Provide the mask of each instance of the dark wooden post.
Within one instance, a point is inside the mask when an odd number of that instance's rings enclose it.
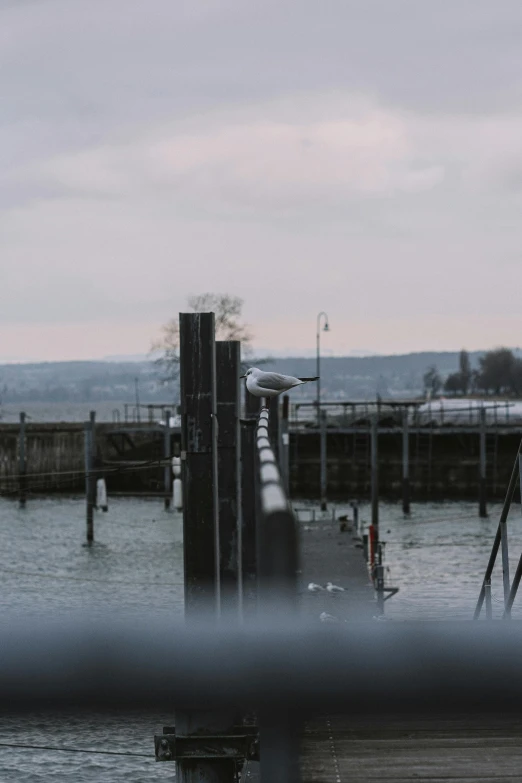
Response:
[[[27,487],[26,482],[26,474],[27,470],[26,459],[26,416],[25,412],[21,412],[20,415],[19,438],[19,503],[22,508],[26,506],[26,491]]]
[[[409,433],[408,408],[405,408],[403,412],[402,446],[402,505],[404,514],[410,514],[410,487],[409,464]]]
[[[171,414],[170,410],[166,410],[165,413],[164,449],[164,459],[165,463],[164,468],[164,507],[167,511],[171,508],[172,494],[172,466],[171,443],[171,435],[170,422]]]
[[[180,313],[180,384],[182,416],[183,514],[185,589],[185,612],[188,618],[201,611],[217,612],[219,604],[218,504],[217,483],[217,415],[215,370],[214,313]]]
[[[289,458],[290,445],[289,426],[289,395],[283,395],[282,417],[280,424],[280,456],[279,461],[283,488],[288,499],[290,493],[290,481]]]
[[[85,454],[85,481],[86,503],[86,536],[87,544],[92,544],[94,540],[94,524],[93,526],[96,487],[95,479],[93,471],[96,452],[95,431],[95,412],[91,410],[89,422],[86,422],[84,432]]]
[[[327,415],[326,410],[321,409],[320,414],[320,486],[321,510],[323,511],[327,510]]]
[[[253,607],[256,594],[257,566],[256,553],[257,548],[256,541],[256,505],[255,482],[255,444],[256,420],[255,418],[241,420],[241,505],[242,537],[242,562],[243,594],[248,603],[244,605],[244,610],[249,606]]]
[[[240,441],[239,418],[240,384],[239,378],[240,368],[240,341],[217,341],[216,346],[216,378],[218,433],[218,486],[221,611],[228,616],[236,616],[240,612],[242,601],[242,573],[241,564],[242,544],[240,488]]]
[[[484,407],[481,407],[480,412],[480,453],[479,476],[479,516],[484,519],[488,516],[487,512],[486,487],[486,471],[487,467],[486,462],[486,411]]]
[[[185,616],[192,621],[204,617],[208,623],[218,618],[220,610],[220,574],[219,551],[217,416],[216,377],[215,323],[213,313],[181,313],[180,318],[180,384],[182,420],[183,508],[185,592]],[[236,779],[236,765],[234,759],[211,757],[207,758],[182,758],[176,761],[176,779],[181,783],[233,783]],[[181,710],[176,713],[176,736],[230,733],[236,715]]]

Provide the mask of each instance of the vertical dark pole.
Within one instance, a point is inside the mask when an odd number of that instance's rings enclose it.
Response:
[[[216,346],[216,377],[218,432],[218,485],[221,609],[228,616],[237,616],[241,609],[242,599],[242,573],[241,562],[242,546],[240,480],[240,441],[239,418],[240,384],[239,378],[240,368],[240,341],[217,341]]]
[[[353,529],[357,538],[359,535],[359,508],[357,502],[352,502],[351,505],[353,512]]]
[[[172,492],[172,465],[171,442],[171,435],[170,422],[171,414],[170,410],[165,410],[165,417],[164,444],[164,499],[164,507],[167,511],[171,508]]]
[[[289,396],[284,394],[283,399],[282,415],[280,427],[280,466],[283,488],[288,499],[290,493],[290,473],[289,456],[290,446],[289,423]]]
[[[492,620],[492,604],[491,583],[491,579],[487,579],[484,584],[485,590],[485,596],[486,620]]]
[[[408,408],[405,408],[403,412],[402,446],[402,505],[404,514],[410,514],[410,486],[409,463],[409,433]]]
[[[192,617],[200,611],[215,613],[219,605],[219,576],[218,523],[216,413],[214,313],[180,313],[180,384],[182,415],[183,512],[185,589],[185,612],[187,617]]]
[[[20,415],[19,438],[19,503],[21,508],[25,507],[26,501],[26,474],[27,470],[26,461],[26,416],[25,412],[21,412]]]
[[[95,413],[91,411],[89,422],[86,422],[84,432],[85,454],[85,480],[86,502],[86,536],[87,544],[92,544],[94,540],[94,531],[93,526],[94,508],[95,500],[94,496],[95,490],[95,483],[93,473],[93,467],[95,451]]]
[[[213,313],[180,313],[180,386],[182,421],[183,509],[185,589],[185,617],[191,621],[204,617],[211,622],[219,616],[220,607],[218,480],[215,322]],[[235,760],[218,758],[182,758],[176,761],[176,779],[181,783],[232,783],[236,778]],[[176,735],[181,736],[227,733],[233,723],[233,716],[181,710],[176,713]]]
[[[484,407],[481,407],[480,412],[480,453],[479,476],[479,515],[482,519],[487,517],[486,484],[486,411]]]
[[[97,488],[96,484],[98,475],[100,474],[97,468],[99,462],[98,457],[96,434],[96,411],[90,411],[90,419],[89,419],[91,435],[91,448],[90,481],[91,503],[93,509],[96,509],[96,500]]]
[[[325,410],[321,410],[320,413],[320,486],[321,508],[323,511],[327,510],[327,415]]]
[[[377,606],[379,614],[384,614],[384,571],[382,549],[382,545],[378,543],[377,558],[377,563],[375,567],[375,581],[377,597]]]
[[[255,436],[256,420],[252,418],[241,421],[241,504],[243,592],[245,600],[244,612],[255,605],[257,574],[256,543],[256,507],[255,484]]]
[[[378,421],[376,416],[373,416],[371,423],[371,489],[372,523],[375,533],[376,541],[379,542],[379,489],[378,466]]]

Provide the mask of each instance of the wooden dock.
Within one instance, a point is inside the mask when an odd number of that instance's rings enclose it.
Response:
[[[428,783],[440,783],[444,781],[489,782],[520,780],[522,760],[522,721],[511,716],[489,716],[487,720],[473,716],[449,716],[447,720],[425,716],[409,720],[399,716],[395,719],[363,718],[357,721],[336,716],[326,716],[307,725],[303,736],[301,766],[303,783],[364,783],[371,781],[424,781]]]
[[[326,514],[324,518],[318,517],[314,523],[299,521],[300,542],[301,572],[299,576],[299,589],[301,601],[301,608],[306,617],[320,621],[320,615],[325,612],[340,621],[371,619],[376,613],[376,605],[373,586],[370,580],[368,568],[363,556],[362,545],[352,534],[351,529],[341,533],[339,522]],[[308,591],[309,582],[324,586],[329,582],[345,588],[344,592],[330,593],[326,590],[315,592]]]

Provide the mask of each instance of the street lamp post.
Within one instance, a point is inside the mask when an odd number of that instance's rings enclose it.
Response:
[[[316,347],[317,348],[316,365],[316,374],[318,378],[316,384],[316,395],[317,417],[318,425],[320,425],[320,396],[321,392],[320,381],[320,342],[321,320],[324,316],[324,322],[323,331],[328,332],[329,328],[328,315],[322,310],[317,317]]]

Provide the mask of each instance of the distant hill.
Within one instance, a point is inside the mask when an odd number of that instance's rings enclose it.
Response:
[[[166,385],[153,361],[87,361],[0,365],[0,404],[32,402],[85,402],[135,400],[136,381],[141,402],[168,402],[177,398],[177,389],[172,384]],[[424,372],[434,364],[443,377],[456,370],[458,366],[458,352],[425,352],[400,355],[355,357],[323,357],[321,361],[321,383],[323,399],[375,399],[376,393],[385,398],[413,397],[422,393]],[[262,364],[263,368],[300,376],[315,376],[316,366],[315,358],[286,357],[270,359]],[[315,383],[291,393],[299,399],[313,399],[315,395]],[[471,363],[475,366],[483,352],[470,353]]]

